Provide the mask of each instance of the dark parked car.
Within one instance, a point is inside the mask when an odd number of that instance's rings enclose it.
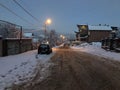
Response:
[[[48,54],[52,53],[52,49],[49,44],[40,44],[38,48],[38,54]]]

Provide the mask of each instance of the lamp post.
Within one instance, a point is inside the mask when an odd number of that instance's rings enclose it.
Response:
[[[52,21],[49,17],[45,22],[45,41],[46,39],[46,35],[47,29],[47,25],[49,25],[53,22]]]
[[[64,35],[60,35],[61,40],[62,38],[62,44],[65,38],[65,36]]]

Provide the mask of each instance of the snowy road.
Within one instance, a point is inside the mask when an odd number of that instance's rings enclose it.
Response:
[[[40,82],[37,82],[39,75],[33,80],[34,84],[30,85],[27,85],[27,83],[22,84],[22,85],[15,86],[11,89],[14,90],[119,90],[120,88],[120,63],[119,61],[111,60],[107,58],[95,56],[94,55],[83,52],[79,52],[71,49],[56,49],[56,54],[51,58],[51,62],[55,64],[51,67],[49,69],[51,72],[50,76],[47,77],[47,78]]]

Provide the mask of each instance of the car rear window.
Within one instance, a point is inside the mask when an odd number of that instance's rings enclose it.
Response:
[[[40,46],[40,47],[45,48],[49,47],[47,46],[49,45],[43,45],[45,44],[41,45]]]

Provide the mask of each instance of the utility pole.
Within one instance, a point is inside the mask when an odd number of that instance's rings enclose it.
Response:
[[[46,30],[47,32],[46,27],[46,22],[45,24],[45,41],[47,41],[47,40],[46,36],[47,38],[46,33],[47,35]]]
[[[50,18],[46,20],[45,23],[45,43],[47,40],[47,25],[50,25],[52,21]]]
[[[19,47],[19,53],[21,53],[22,52],[21,47],[22,49],[22,26],[20,26],[20,34]]]

